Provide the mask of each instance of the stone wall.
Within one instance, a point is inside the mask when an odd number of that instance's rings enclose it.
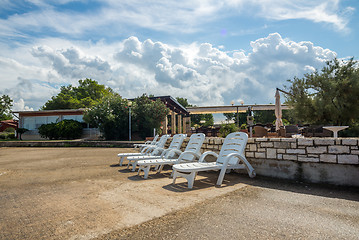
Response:
[[[322,183],[327,183],[339,185],[359,186],[359,155],[358,138],[257,138],[249,138],[246,148],[245,154],[248,160],[252,165],[258,175],[295,180]],[[224,139],[220,138],[206,138],[201,150],[201,152],[210,151],[219,152],[223,143]],[[187,138],[182,147],[182,151],[185,147],[189,138]],[[169,138],[167,145],[171,142]]]

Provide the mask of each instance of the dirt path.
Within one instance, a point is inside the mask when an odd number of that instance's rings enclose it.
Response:
[[[174,239],[178,240],[195,239],[306,239],[332,239],[357,240],[359,235],[359,194],[358,189],[345,189],[304,184],[300,183],[288,183],[276,180],[256,178],[252,180],[241,177],[248,186],[213,199],[205,200],[198,204],[130,228],[118,230],[102,236],[98,239]]]
[[[244,187],[245,184],[240,183],[239,174],[228,174],[222,188],[213,187],[217,177],[215,173],[199,176],[195,186],[194,190],[188,191],[183,179],[179,179],[177,185],[172,185],[168,170],[162,174],[152,175],[150,179],[145,180],[123,167],[118,166],[117,153],[135,151],[131,149],[100,148],[0,148],[0,239],[91,239],[127,227],[142,223],[169,213],[190,207],[207,199],[211,199]]]

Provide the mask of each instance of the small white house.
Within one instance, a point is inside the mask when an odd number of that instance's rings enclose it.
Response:
[[[75,120],[80,122],[84,124],[83,134],[82,138],[88,138],[93,139],[98,138],[100,134],[98,128],[90,128],[90,126],[83,121],[84,109],[71,109],[67,110],[53,110],[31,111],[22,111],[16,112],[19,116],[19,128],[25,128],[29,130],[29,131],[23,134],[22,137],[23,140],[35,140],[42,139],[38,132],[38,128],[43,124],[55,123],[64,120]]]

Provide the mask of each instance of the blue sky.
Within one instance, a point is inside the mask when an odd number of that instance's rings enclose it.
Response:
[[[22,1],[0,0],[0,94],[9,94],[14,101],[14,110],[38,109],[52,96],[58,93],[60,86],[71,84],[76,85],[79,79],[90,78],[112,88],[126,98],[132,98],[143,94],[168,95],[187,98],[190,103],[200,106],[219,105],[229,105],[232,100],[237,104],[242,100],[247,104],[265,104],[274,102],[275,87],[283,88],[287,80],[322,67],[325,62],[334,58],[359,57],[358,38],[359,40],[358,0],[295,0],[226,0],[220,1],[202,0],[164,1],[116,0],[86,1],[56,0],[36,0]]]

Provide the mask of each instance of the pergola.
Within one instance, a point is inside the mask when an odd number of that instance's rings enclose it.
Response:
[[[191,114],[202,114],[221,113],[229,113],[246,112],[249,108],[253,111],[262,110],[275,110],[275,105],[273,104],[256,104],[252,105],[239,105],[221,106],[217,106],[197,107],[188,107],[187,110]],[[282,109],[289,109],[288,105],[283,104],[281,105]]]
[[[171,123],[171,132],[172,134],[179,133],[185,133],[189,131],[190,129],[190,118],[189,116],[190,112],[184,107],[174,98],[170,96],[159,96],[155,97],[150,97],[151,100],[155,100],[160,99],[167,107],[170,111]],[[162,134],[167,134],[168,132],[167,126],[168,124],[168,118],[166,117],[162,124],[163,131]],[[177,124],[176,121],[176,117],[177,119]]]
[[[245,112],[249,110],[253,111],[264,110],[275,110],[275,104],[263,104],[241,105],[219,106],[190,107],[184,108],[176,99],[170,96],[159,96],[155,97],[150,97],[151,100],[155,100],[159,99],[168,107],[170,111],[171,123],[171,134],[180,133],[185,133],[190,131],[191,122],[190,119],[190,115],[197,114],[202,114],[225,113],[238,113]],[[168,122],[167,116],[163,122],[162,121],[163,134],[167,134],[168,132],[167,128]],[[282,109],[289,109],[289,106],[285,104],[281,104]]]

